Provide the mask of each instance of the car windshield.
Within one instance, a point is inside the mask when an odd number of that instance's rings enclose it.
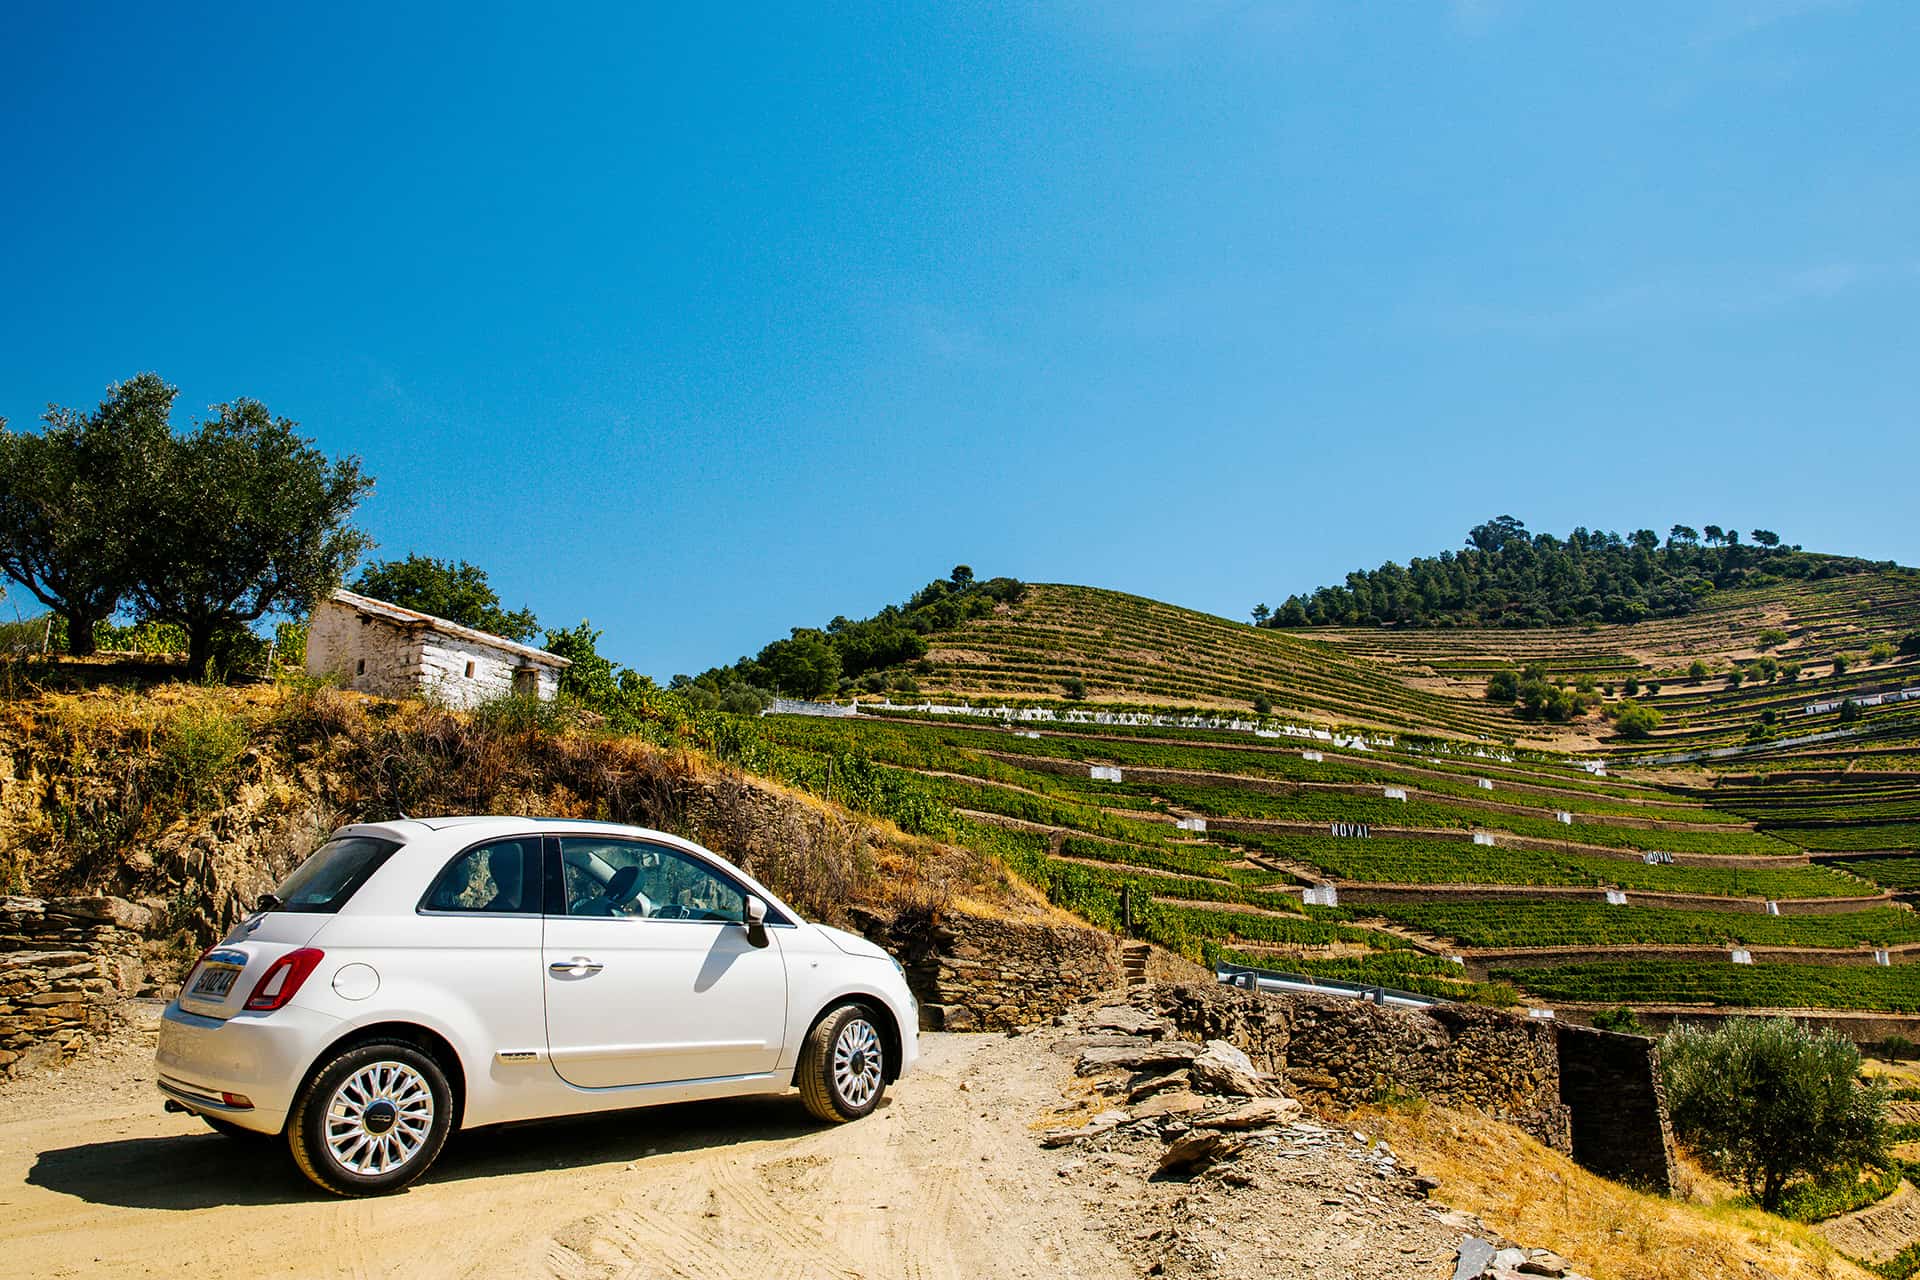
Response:
[[[331,839],[301,863],[274,893],[279,902],[275,910],[299,913],[336,913],[400,845],[398,841],[370,836],[349,836]]]

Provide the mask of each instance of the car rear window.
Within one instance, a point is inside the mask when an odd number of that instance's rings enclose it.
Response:
[[[330,840],[313,853],[292,872],[275,892],[281,904],[274,909],[285,912],[326,914],[338,912],[400,845],[398,841],[370,836],[348,836]]]

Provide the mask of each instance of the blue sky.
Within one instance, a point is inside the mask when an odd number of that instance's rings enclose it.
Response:
[[[25,427],[51,402],[91,406],[108,383],[151,368],[181,387],[180,425],[213,402],[251,394],[379,478],[360,516],[387,556],[417,551],[479,562],[507,600],[559,625],[590,617],[614,657],[660,677],[733,659],[798,624],[869,612],[964,560],[980,573],[1111,586],[1235,616],[1358,567],[1455,546],[1471,523],[1509,511],[1536,527],[1768,526],[1805,545],[1920,563],[1910,497],[1920,462],[1920,129],[1911,76],[1920,6],[1782,1],[1664,5],[1126,3],[891,5],[752,8],[573,4],[559,25],[489,5],[280,7],[15,5],[0,35],[0,414]]]

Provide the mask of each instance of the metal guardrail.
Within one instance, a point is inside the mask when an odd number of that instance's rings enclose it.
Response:
[[[1329,995],[1346,998],[1363,999],[1378,1005],[1415,1008],[1429,1008],[1451,1001],[1383,986],[1360,984],[1242,966],[1220,966],[1215,970],[1219,983],[1249,990]]]
[[[1407,1008],[1431,1008],[1442,1004],[1461,1003],[1448,998],[1424,995],[1384,986],[1350,983],[1298,974],[1239,966],[1216,966],[1216,978],[1221,984],[1249,990],[1283,993],[1317,994],[1366,1000],[1377,1005]],[[1555,1011],[1549,1007],[1525,1007],[1525,1016],[1533,1020],[1556,1021]]]

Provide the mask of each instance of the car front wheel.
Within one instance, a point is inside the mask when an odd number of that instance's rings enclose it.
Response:
[[[297,1099],[289,1119],[288,1140],[296,1164],[313,1182],[336,1194],[352,1197],[399,1191],[427,1171],[445,1143],[451,1121],[451,1093],[444,1071],[431,1055],[405,1042],[377,1042],[353,1046],[332,1057],[315,1073]]]
[[[849,1004],[832,1011],[816,1025],[803,1046],[796,1079],[805,1106],[817,1118],[835,1124],[869,1115],[879,1103],[885,1087],[885,1050],[871,1013],[864,1007]]]

